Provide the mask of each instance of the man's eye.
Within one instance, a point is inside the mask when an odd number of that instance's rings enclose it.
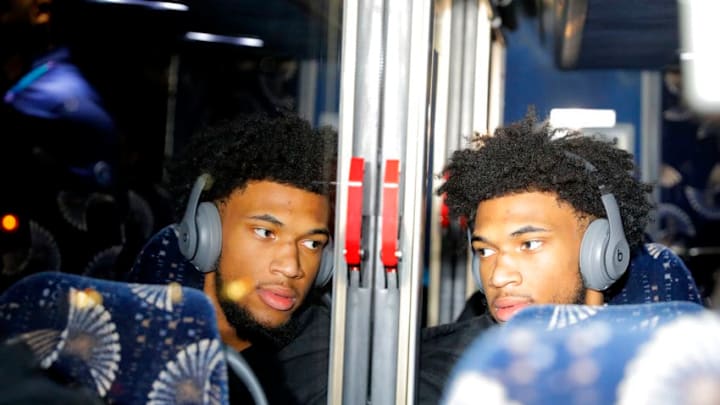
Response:
[[[273,237],[273,232],[267,229],[263,228],[254,228],[253,230],[255,234],[261,238],[269,238]]]
[[[322,248],[324,244],[322,241],[312,240],[306,240],[301,243],[305,246],[305,247],[312,250],[316,250]]]
[[[525,241],[522,246],[524,250],[535,250],[541,247],[542,245],[542,241],[538,240],[528,240],[530,241]]]
[[[495,252],[494,250],[487,248],[478,248],[476,249],[475,250],[475,254],[480,257],[488,257],[494,254]]]

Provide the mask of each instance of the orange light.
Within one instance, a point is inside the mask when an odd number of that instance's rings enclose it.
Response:
[[[12,232],[18,229],[19,225],[19,221],[17,217],[13,214],[6,214],[2,216],[1,222],[2,230],[8,232]]]

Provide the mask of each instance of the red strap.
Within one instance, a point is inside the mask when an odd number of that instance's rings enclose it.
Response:
[[[443,193],[441,197],[440,208],[440,223],[442,228],[448,228],[450,225],[450,221],[449,208],[446,203],[447,193]],[[446,182],[449,178],[449,172],[446,171],[443,176],[443,177]]]
[[[443,193],[441,198],[440,209],[440,223],[442,228],[448,228],[450,224],[450,219],[449,208],[446,203],[446,193]]]
[[[398,228],[399,217],[398,213],[399,197],[399,160],[386,160],[386,166],[385,177],[383,183],[383,212],[382,241],[381,260],[388,273],[397,269],[398,259],[396,254],[397,250]]]
[[[350,270],[359,271],[359,267],[361,262],[361,253],[360,248],[362,215],[363,193],[364,165],[364,159],[359,157],[353,157],[351,161],[348,189],[348,204],[346,230],[346,235],[345,258]]]

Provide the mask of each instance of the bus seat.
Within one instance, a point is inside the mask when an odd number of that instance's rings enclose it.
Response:
[[[131,284],[97,279],[58,272],[42,272],[27,277],[12,285],[0,298],[0,340],[6,343],[24,342],[32,351],[41,367],[74,383],[91,389],[107,402],[120,404],[199,403],[228,403],[226,362],[216,323],[212,304],[202,292],[176,284],[162,285]]]
[[[474,341],[456,364],[444,393],[442,403],[455,405],[472,403],[533,405],[538,404],[686,404],[690,398],[700,399],[700,403],[716,403],[720,398],[720,350],[716,344],[720,339],[720,315],[695,303],[676,301],[663,303],[595,306],[569,305],[540,305],[527,307],[519,312],[507,324],[491,329]]]
[[[670,248],[658,243],[648,243],[643,246],[641,253],[635,255],[632,260],[626,276],[622,279],[606,293],[606,301],[610,304],[636,304],[671,301],[688,301],[702,304],[700,293],[690,272],[681,259]]]
[[[183,286],[203,290],[205,275],[196,269],[194,265],[180,252],[178,242],[178,234],[175,225],[168,225],[154,234],[142,248],[132,268],[127,276],[126,281],[145,284],[165,284],[176,282]]]

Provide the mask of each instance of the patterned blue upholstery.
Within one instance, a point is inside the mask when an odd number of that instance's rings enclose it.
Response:
[[[126,281],[147,284],[164,284],[176,282],[185,287],[203,289],[205,275],[196,269],[182,254],[179,249],[177,231],[174,225],[170,225],[163,228],[150,239],[141,250],[128,276]]]
[[[4,342],[23,341],[30,347],[43,367],[93,389],[108,402],[122,404],[228,404],[227,373],[225,359],[211,303],[202,292],[175,284],[163,285],[127,284],[55,272],[45,272],[26,277],[7,290],[0,298],[0,340]]]
[[[702,300],[699,291],[691,274],[683,262],[672,250],[658,243],[648,243],[643,246],[641,253],[634,255],[627,273],[627,277],[620,281],[618,286],[606,294],[606,301],[610,304],[636,304],[671,301],[689,301],[702,304]]]
[[[474,342],[455,367],[443,398],[443,404],[591,404],[686,404],[689,398],[699,398],[704,403],[718,403],[720,390],[720,315],[697,304],[686,302],[666,302],[653,304],[591,306],[569,305],[542,305],[526,307],[506,324],[487,331]]]

